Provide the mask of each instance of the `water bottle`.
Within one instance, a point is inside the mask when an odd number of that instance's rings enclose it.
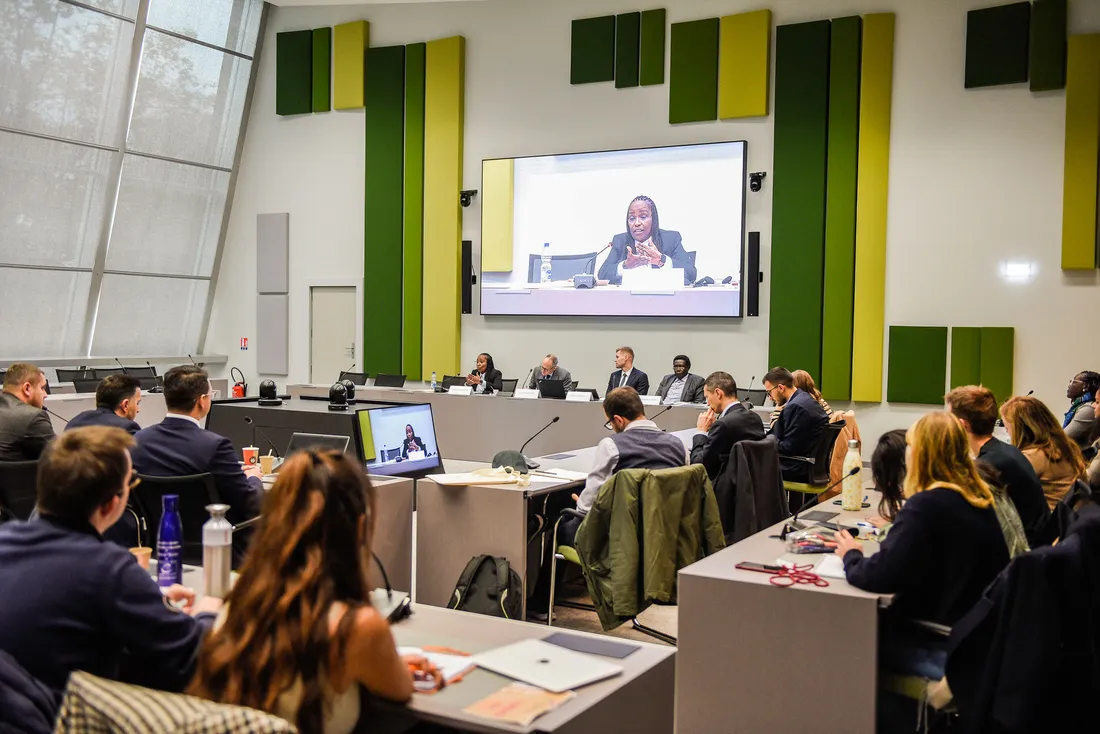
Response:
[[[437,375],[434,370],[431,375],[431,388],[434,393],[437,389]]]
[[[230,506],[226,504],[212,504],[205,507],[212,517],[203,525],[203,553],[204,595],[222,599],[226,598],[230,589],[233,525],[224,517]]]
[[[182,555],[183,533],[182,524],[178,509],[178,495],[163,495],[162,500],[162,516],[158,530],[157,545],[157,565],[158,586],[163,589],[173,585],[182,583]]]
[[[540,283],[547,284],[551,282],[552,264],[552,260],[550,252],[550,243],[544,243],[541,258],[541,268]]]
[[[862,460],[859,441],[851,439],[848,443],[848,449],[843,462],[842,509],[846,511],[857,511],[862,508],[863,492],[863,485],[861,473],[862,469]],[[850,476],[854,467],[861,470]]]

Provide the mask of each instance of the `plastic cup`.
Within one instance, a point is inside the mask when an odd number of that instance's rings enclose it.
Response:
[[[152,551],[152,547],[136,547],[128,549],[134,556],[141,567],[146,570],[149,570]]]
[[[243,460],[245,464],[254,465],[258,463],[258,447],[251,446],[242,448]]]
[[[267,475],[273,472],[275,457],[271,455],[259,456],[260,467],[263,474]]]

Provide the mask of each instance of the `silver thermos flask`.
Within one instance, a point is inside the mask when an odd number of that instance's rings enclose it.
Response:
[[[212,504],[205,507],[212,517],[203,525],[203,549],[204,595],[224,599],[230,591],[233,525],[224,517],[230,506],[223,504]]]

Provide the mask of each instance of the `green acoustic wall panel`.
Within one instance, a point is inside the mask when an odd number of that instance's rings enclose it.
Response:
[[[1030,76],[1030,90],[1041,91],[1064,89],[1066,81],[1067,30],[1067,0],[1035,0],[1032,5],[1031,14],[1029,58]]]
[[[425,61],[426,43],[417,43],[406,46],[405,107],[404,210],[403,317],[404,322],[403,335],[402,374],[415,377],[422,373],[423,257],[424,136]]]
[[[312,111],[312,71],[311,67],[313,34],[311,30],[278,33],[276,43],[276,114],[281,115],[307,114]]]
[[[663,84],[665,79],[666,12],[663,8],[641,12],[640,41],[640,85],[646,86]]]
[[[364,341],[362,370],[371,373],[400,373],[402,348],[403,172],[405,61],[405,46],[369,47],[366,52],[365,97],[365,164]]]
[[[330,111],[331,107],[331,35],[333,30],[329,27],[313,29],[312,46],[312,112],[319,112]]]
[[[639,12],[616,15],[615,52],[615,88],[622,88],[635,87],[639,85],[640,44],[640,33],[641,17]]]
[[[961,386],[982,384],[981,366],[982,340],[982,330],[978,327],[953,327],[951,332],[950,386],[952,389]]]
[[[893,402],[943,405],[943,397],[945,393],[948,327],[919,327],[891,326],[889,332],[889,355],[887,389],[887,400]]]
[[[823,267],[824,263],[830,35],[830,21],[818,21],[777,27],[774,88],[773,198],[772,225],[772,274],[769,328],[769,365],[808,370],[815,377],[821,374]]]
[[[822,356],[820,388],[827,399],[850,400],[851,394],[857,182],[858,169],[861,42],[862,20],[857,16],[832,20],[829,77],[828,160],[825,236],[824,295],[822,322]]]
[[[992,391],[999,403],[1003,403],[1013,395],[1014,365],[1014,329],[1010,327],[982,327],[981,332],[981,383]]]
[[[333,107],[337,110],[364,108],[366,50],[369,46],[369,23],[364,20],[335,25],[333,36]]]
[[[965,88],[973,88],[1026,82],[1028,78],[1030,2],[1019,2],[1011,4],[969,11],[967,15],[965,62]]]
[[[772,18],[770,9],[725,16],[720,19],[719,72],[719,117],[723,120],[768,115]]]
[[[1068,48],[1065,112],[1064,166],[1061,266],[1062,270],[1089,270],[1097,268],[1098,160],[1100,156],[1100,34],[1070,36]]]
[[[680,123],[717,120],[718,99],[718,58],[720,22],[717,18],[672,24],[671,30],[669,110],[669,122],[673,124]]]
[[[580,84],[615,80],[615,37],[616,17],[611,15],[572,21],[571,46],[571,67],[570,80],[571,84]]]

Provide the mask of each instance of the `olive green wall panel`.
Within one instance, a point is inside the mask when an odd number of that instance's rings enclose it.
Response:
[[[718,114],[720,119],[728,119],[763,116],[768,115],[772,17],[770,9],[725,16],[720,19]]]
[[[1097,229],[1098,161],[1100,157],[1100,34],[1070,36],[1068,46],[1067,79],[1066,85],[1063,205],[1061,264],[1062,270],[1091,270],[1097,267],[1098,233]]]
[[[1030,30],[1029,61],[1030,87],[1031,91],[1043,91],[1064,89],[1066,81],[1067,30],[1067,0],[1035,0],[1032,5]]]
[[[776,27],[773,169],[772,240],[772,273],[769,325],[769,365],[808,370],[813,375],[820,376],[827,164],[830,33],[829,20]]]
[[[858,170],[861,38],[862,20],[858,16],[832,20],[831,27],[829,78],[828,159],[825,236],[824,297],[822,320],[822,360],[819,386],[828,400],[848,400],[851,396],[851,376],[853,328],[857,182]]]
[[[366,50],[369,45],[369,23],[365,21],[356,21],[348,23],[336,25],[334,29],[333,56],[333,109],[356,109],[364,107],[364,78]]]
[[[578,84],[613,81],[615,76],[615,36],[616,18],[612,15],[598,17],[572,20],[571,41],[571,61],[570,80],[571,84]]]
[[[891,326],[889,332],[889,355],[887,385],[887,401],[894,402],[942,405],[945,392],[948,333],[947,327],[925,327]]]
[[[1011,4],[968,11],[967,17],[965,60],[965,88],[971,88],[1027,82],[1028,78],[1029,47],[1030,2],[1020,2]]]
[[[616,15],[615,52],[615,88],[622,88],[635,87],[639,85],[640,44],[640,33],[641,17],[639,12]]]
[[[1014,367],[1014,327],[982,327],[981,332],[981,383],[992,391],[999,403],[1003,403],[1013,395]]]
[[[312,112],[324,112],[331,110],[331,62],[332,28],[327,27],[314,29],[312,33]]]
[[[417,43],[406,46],[405,79],[404,235],[403,289],[402,295],[404,328],[403,334],[402,373],[415,378],[421,374],[422,350],[423,280],[424,150],[424,131],[425,65],[426,43]]]
[[[670,124],[716,120],[718,107],[718,56],[720,23],[718,18],[671,24],[671,35],[669,103],[669,120]]]
[[[982,380],[981,362],[982,346],[982,331],[980,327],[953,327],[951,332],[950,386],[952,389],[960,386],[981,384]]]
[[[404,160],[405,46],[371,47],[366,51],[365,101],[365,166],[364,333],[362,370],[372,374],[401,372],[402,340],[402,293]]]
[[[312,52],[313,32],[309,30],[277,33],[276,42],[276,115],[308,114],[312,111]]]
[[[666,11],[662,9],[646,10],[641,13],[640,40],[640,85],[645,86],[664,84],[665,79],[666,17]]]

